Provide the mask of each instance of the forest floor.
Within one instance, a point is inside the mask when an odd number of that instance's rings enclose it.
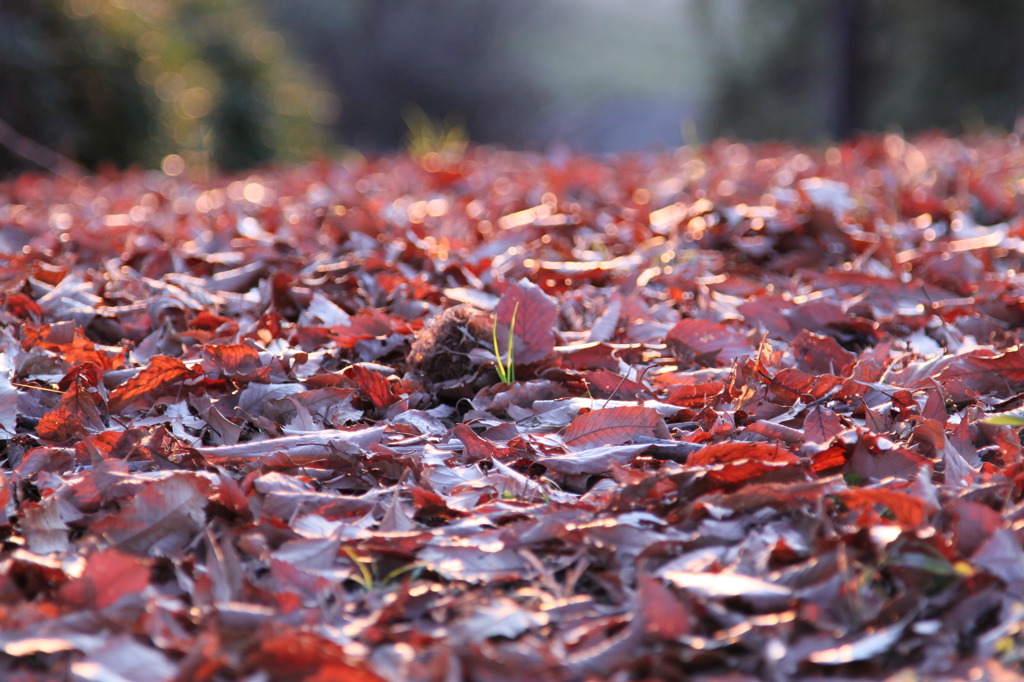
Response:
[[[605,158],[529,155],[473,147],[461,155],[390,156],[197,180],[139,171],[72,179],[28,174],[0,184],[0,507],[0,676],[7,680],[551,680],[1020,679],[1024,654],[1024,448],[1024,149],[1015,137],[905,139],[889,134],[825,149],[715,142],[700,148]]]

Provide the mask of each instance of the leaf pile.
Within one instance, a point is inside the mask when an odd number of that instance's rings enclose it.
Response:
[[[1016,418],[1024,404],[1024,218],[1024,152],[1015,137],[971,140],[885,136],[823,150],[715,142],[704,148],[602,160],[469,149],[463,157],[389,157],[221,178],[202,184],[141,172],[77,180],[26,175],[0,186],[0,419],[4,456],[0,486],[0,676],[13,681],[65,676],[83,679],[507,680],[659,679],[937,678],[1011,679],[1020,671],[1024,586],[1024,460]],[[497,380],[494,343],[516,362],[514,384]]]

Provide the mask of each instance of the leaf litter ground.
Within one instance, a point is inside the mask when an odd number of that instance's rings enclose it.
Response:
[[[25,175],[0,185],[0,427],[3,431],[0,672],[5,679],[260,680],[1019,679],[1024,611],[1024,468],[1018,423],[1024,399],[1024,217],[1024,151],[1015,137],[968,140],[885,136],[823,150],[716,142],[703,148],[605,159],[470,150],[463,156],[388,157],[196,181],[139,172],[77,179]],[[515,383],[499,381],[494,346],[515,361]]]

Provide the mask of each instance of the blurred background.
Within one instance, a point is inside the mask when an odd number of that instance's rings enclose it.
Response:
[[[21,0],[1,0],[0,5],[0,173],[57,166],[66,158],[90,168],[138,164],[173,171],[191,165],[233,171],[272,161],[298,161],[314,155],[383,151],[466,140],[518,149],[567,148],[595,153],[665,148],[722,136],[819,142],[844,138],[862,131],[897,130],[908,134],[935,127],[955,132],[1013,128],[1024,98],[1024,3],[1005,0],[693,0],[515,0]]]

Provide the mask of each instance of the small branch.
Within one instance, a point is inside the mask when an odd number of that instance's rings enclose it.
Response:
[[[58,176],[73,179],[77,176],[87,174],[86,170],[75,161],[19,133],[4,120],[0,118],[0,145],[16,155]]]

